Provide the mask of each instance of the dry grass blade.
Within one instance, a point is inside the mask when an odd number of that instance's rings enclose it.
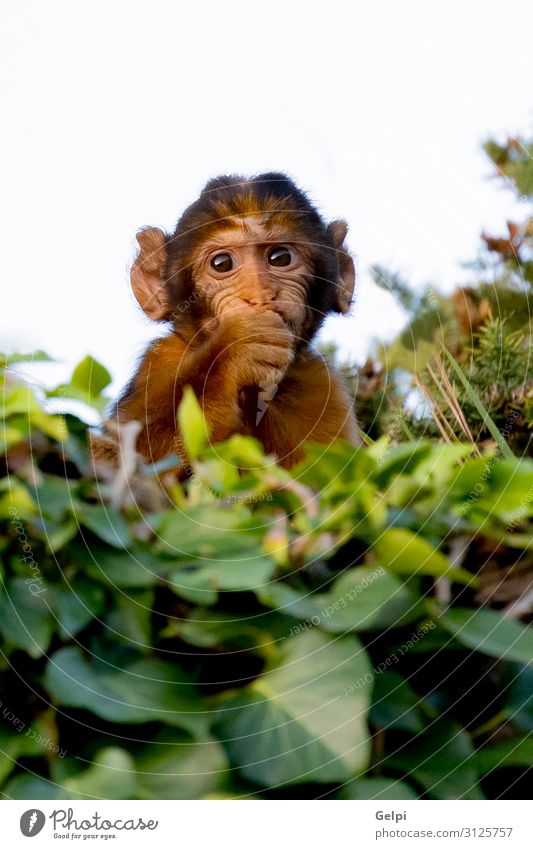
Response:
[[[436,401],[431,395],[427,388],[417,376],[414,377],[414,382],[417,388],[425,398],[427,400],[430,411],[435,423],[445,442],[449,443],[453,441],[458,441],[456,436],[451,427],[441,412]]]
[[[464,433],[470,441],[475,442],[471,432],[454,388],[447,374],[443,363],[438,353],[434,358],[435,363],[440,373],[442,381],[442,386],[447,391],[445,396],[452,411],[456,417]],[[428,364],[428,368],[431,374],[431,368]]]

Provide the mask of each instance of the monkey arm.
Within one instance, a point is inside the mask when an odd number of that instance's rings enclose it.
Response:
[[[267,405],[262,418],[253,433],[264,445],[266,451],[277,456],[281,465],[289,468],[304,457],[303,443],[308,440],[325,444],[330,444],[339,438],[356,445],[360,443],[353,402],[340,376],[319,357],[309,352],[304,352],[298,356],[289,369],[277,393]]]
[[[216,333],[208,342],[193,345],[175,334],[155,341],[147,351],[137,371],[119,402],[116,411],[119,421],[139,420],[144,427],[138,438],[137,449],[144,456],[154,462],[176,450],[180,453],[176,419],[176,413],[185,385],[191,385],[202,405],[211,433],[211,439],[215,442],[225,440],[241,426],[241,413],[237,401],[237,394],[222,378],[221,369],[212,367],[218,352],[217,343],[218,338]]]

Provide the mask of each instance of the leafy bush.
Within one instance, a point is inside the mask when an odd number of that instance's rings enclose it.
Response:
[[[3,792],[9,798],[340,798],[477,798],[519,794],[532,754],[533,635],[519,619],[530,612],[531,590],[506,595],[508,582],[523,580],[531,563],[531,518],[533,514],[533,461],[503,457],[497,448],[480,454],[471,443],[442,444],[423,439],[395,444],[385,437],[360,450],[339,442],[329,448],[310,444],[306,461],[290,474],[275,465],[251,438],[236,437],[210,448],[195,396],[186,395],[179,416],[192,465],[188,482],[179,483],[167,464],[95,476],[87,449],[88,429],[79,416],[52,414],[46,400],[7,371],[3,385],[2,476],[0,486],[2,580],[0,626],[2,640],[0,745]],[[70,382],[49,395],[80,399],[101,410],[109,375],[89,358],[76,369]]]
[[[509,221],[503,237],[481,233],[481,250],[478,257],[466,266],[470,270],[471,282],[446,295],[429,285],[418,293],[398,274],[376,265],[373,270],[374,282],[395,297],[408,317],[408,323],[390,343],[378,347],[362,368],[350,365],[344,369],[357,401],[358,414],[364,431],[374,440],[385,432],[395,440],[422,436],[443,439],[451,443],[463,440],[490,445],[499,430],[516,455],[533,455],[533,379],[531,375],[533,292],[533,211],[533,143],[511,138],[503,145],[490,140],[485,146],[498,178],[524,205],[527,217],[520,223]]]

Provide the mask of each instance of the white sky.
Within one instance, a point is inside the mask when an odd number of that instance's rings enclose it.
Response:
[[[524,215],[500,184],[488,179],[491,169],[479,147],[486,136],[532,132],[532,5],[528,2],[323,2],[236,1],[181,4],[170,0],[115,2],[21,2],[4,8],[0,49],[2,138],[0,230],[3,238],[0,261],[3,290],[0,323],[0,350],[43,348],[70,367],[88,352],[104,361],[121,385],[146,341],[158,332],[141,314],[129,290],[128,275],[136,229],[149,223],[169,229],[209,177],[221,172],[287,171],[306,189],[328,217],[343,216],[350,222],[350,244],[359,261],[358,301],[353,317],[329,319],[322,337],[339,341],[345,354],[363,359],[371,339],[388,336],[403,320],[391,297],[369,284],[368,267],[377,262],[401,271],[417,286],[429,281],[448,289],[467,276],[458,264],[475,256],[480,229],[501,230],[508,215]]]

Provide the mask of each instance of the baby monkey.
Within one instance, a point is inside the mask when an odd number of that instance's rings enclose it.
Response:
[[[185,386],[191,386],[200,402],[210,429],[210,440],[216,443],[236,433],[255,436],[283,467],[290,467],[303,458],[305,440],[328,444],[339,438],[355,443],[359,442],[352,402],[340,378],[310,346],[324,318],[331,312],[348,313],[352,299],[355,279],[354,263],[344,244],[348,226],[341,219],[326,224],[305,194],[283,173],[265,173],[253,178],[222,176],[209,181],[196,201],[185,210],[171,236],[156,228],[146,228],[137,234],[140,251],[130,273],[134,295],[147,316],[157,322],[170,322],[169,334],[151,344],[118,402],[115,413],[120,423],[135,420],[142,425],[136,448],[148,461],[155,462],[173,451],[183,456],[183,447],[177,427],[176,412]]]

